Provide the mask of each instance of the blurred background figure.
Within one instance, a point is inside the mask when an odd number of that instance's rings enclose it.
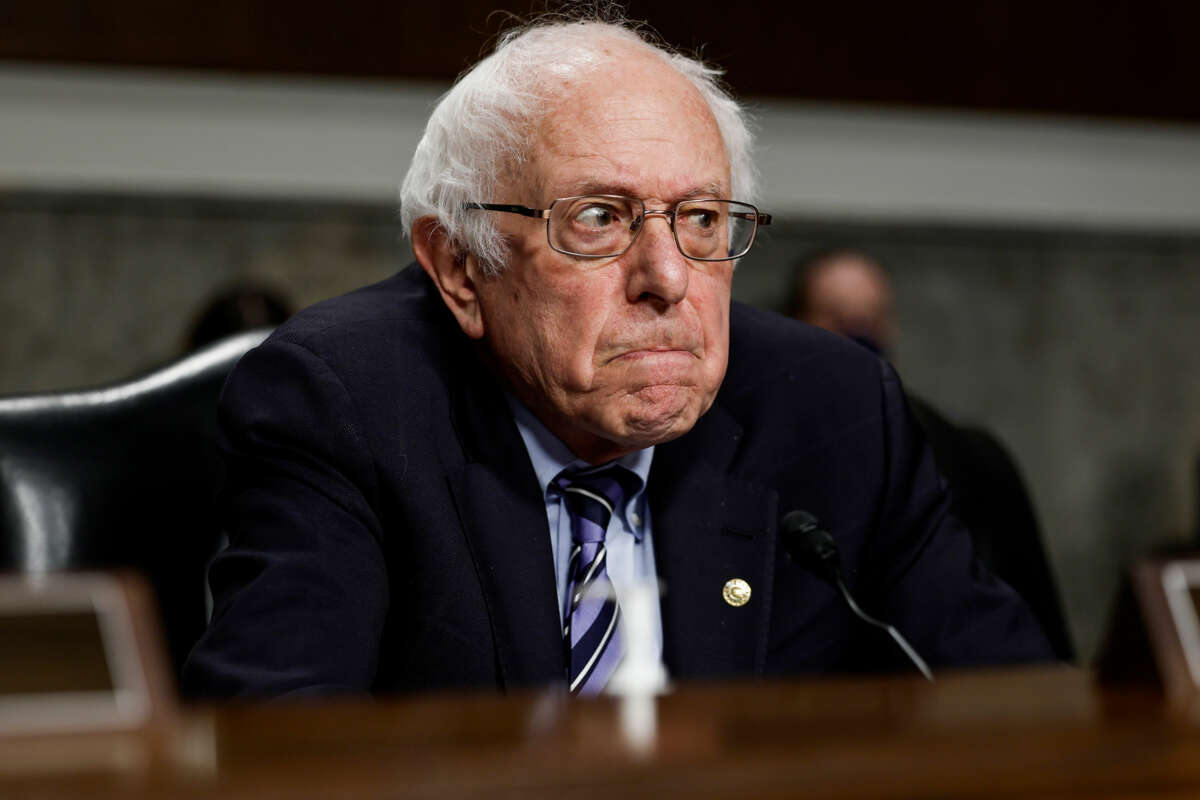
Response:
[[[221,291],[210,299],[196,315],[187,335],[186,352],[194,351],[234,334],[258,328],[275,327],[292,315],[293,309],[287,299],[279,292],[261,285],[245,283],[231,286]]]
[[[910,410],[928,437],[937,465],[951,488],[953,513],[969,528],[978,556],[988,568],[1016,589],[1032,607],[1060,659],[1071,660],[1074,656],[1056,585],[1051,573],[1033,505],[1013,459],[999,439],[981,427],[953,423],[924,400],[909,394]],[[802,259],[797,266],[790,314],[795,318],[845,336],[888,359],[895,337],[891,284],[883,267],[868,255],[850,249],[819,250]]]
[[[850,250],[821,250],[803,259],[796,273],[796,287],[792,298],[791,315],[808,323],[847,336],[882,356],[891,351],[894,328],[890,282],[880,266],[866,255]]]

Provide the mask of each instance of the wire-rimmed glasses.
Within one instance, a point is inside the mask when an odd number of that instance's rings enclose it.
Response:
[[[648,211],[641,199],[615,195],[583,195],[556,199],[544,210],[519,205],[486,203],[465,203],[467,209],[498,211],[545,219],[548,243],[553,250],[568,255],[583,258],[615,258],[625,253],[635,242],[648,216],[659,215],[667,219],[679,251],[687,258],[699,261],[725,261],[743,257],[752,247],[759,226],[771,224],[771,216],[760,212],[752,204],[720,199],[682,200],[669,209]]]

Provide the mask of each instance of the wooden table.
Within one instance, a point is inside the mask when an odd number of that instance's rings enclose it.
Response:
[[[0,740],[0,797],[126,798],[531,797],[591,798],[896,797],[947,798],[1105,797],[1200,797],[1200,722],[1167,710],[1153,692],[1100,690],[1086,671],[1060,667],[942,675],[933,686],[917,678],[828,679],[715,686],[683,686],[658,700],[658,735],[652,751],[639,753],[623,742],[615,700],[568,700],[558,694],[424,696],[375,701],[282,703],[185,709],[156,729],[137,733]]]

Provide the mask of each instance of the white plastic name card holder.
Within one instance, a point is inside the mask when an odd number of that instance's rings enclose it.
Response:
[[[98,731],[126,731],[146,727],[170,705],[161,645],[151,613],[148,593],[143,583],[132,577],[90,573],[0,576],[0,737]]]

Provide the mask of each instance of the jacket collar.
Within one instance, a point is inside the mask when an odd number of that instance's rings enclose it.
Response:
[[[554,568],[542,491],[525,447],[500,388],[478,358],[459,364],[459,374],[466,376],[453,393],[453,415],[466,463],[450,469],[449,482],[485,595],[501,681],[504,688],[549,684],[565,680],[566,664],[560,626]]]

